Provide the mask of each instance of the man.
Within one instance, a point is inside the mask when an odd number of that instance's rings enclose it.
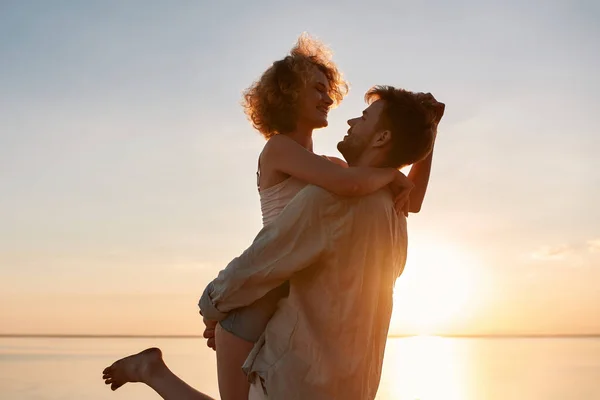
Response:
[[[250,399],[373,399],[377,393],[392,308],[393,285],[405,266],[407,241],[405,216],[395,212],[392,194],[386,189],[361,198],[345,198],[333,195],[315,186],[307,186],[288,205],[274,222],[263,228],[249,249],[230,263],[206,289],[200,301],[201,312],[207,320],[221,320],[232,310],[252,303],[285,281],[290,281],[289,296],[281,302],[244,366],[251,382]],[[417,94],[387,86],[372,88],[366,95],[369,106],[360,117],[348,121],[351,129],[337,147],[350,166],[403,167],[425,158],[432,150],[437,125],[445,107],[428,94]],[[117,387],[128,381],[141,381],[147,383],[166,399],[207,399],[178,378],[163,363],[158,349],[151,349],[118,362],[105,370],[105,380]]]

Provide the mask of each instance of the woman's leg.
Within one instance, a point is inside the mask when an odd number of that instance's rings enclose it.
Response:
[[[103,378],[106,384],[110,384],[112,390],[116,390],[127,382],[139,382],[144,383],[156,391],[164,400],[213,400],[212,398],[194,389],[169,370],[162,358],[162,352],[157,348],[150,348],[139,353],[119,360],[114,363],[103,371]],[[246,391],[246,400],[248,395]]]
[[[247,400],[250,386],[246,375],[241,368],[253,347],[254,343],[247,341],[236,336],[224,329],[218,324],[215,330],[215,333],[219,390],[222,400]]]
[[[242,369],[243,365],[254,346],[255,342],[259,340],[276,309],[278,302],[289,294],[289,282],[287,282],[274,289],[251,305],[230,312],[228,317],[218,323],[215,329],[215,335],[219,389],[222,400],[247,400],[250,386],[247,376]]]

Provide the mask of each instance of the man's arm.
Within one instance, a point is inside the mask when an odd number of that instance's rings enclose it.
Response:
[[[336,200],[331,194],[322,189],[309,185],[299,193],[273,222],[261,230],[250,247],[240,256],[231,261],[206,288],[199,302],[202,315],[209,320],[223,320],[229,311],[251,304],[289,279],[294,273],[314,264],[328,251],[331,242],[327,214]]]
[[[433,153],[433,148],[429,155],[424,159],[414,164],[411,168],[407,178],[414,184],[414,186],[409,195],[409,212],[414,213],[418,213],[421,209],[428,185],[431,170]]]
[[[409,197],[409,207],[408,211],[414,213],[418,213],[421,209],[429,181],[431,169],[433,153],[433,148],[426,158],[419,162],[414,164],[411,169],[408,176],[409,180],[415,185]],[[439,123],[445,112],[445,104],[438,102],[431,93],[419,93],[421,102],[431,113],[434,132],[434,145],[436,136]]]

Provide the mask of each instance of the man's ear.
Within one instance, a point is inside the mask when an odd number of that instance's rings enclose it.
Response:
[[[392,135],[390,130],[384,130],[379,132],[374,135],[373,146],[374,147],[383,147],[388,145],[391,144],[392,139]]]

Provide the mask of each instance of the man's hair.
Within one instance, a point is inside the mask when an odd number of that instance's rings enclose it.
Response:
[[[373,86],[365,95],[365,101],[369,104],[381,99],[385,104],[378,125],[378,129],[389,129],[392,135],[392,147],[389,154],[388,166],[398,168],[415,163],[423,159],[432,151],[438,123],[444,112],[444,104],[437,102],[430,93],[415,93],[390,86]]]
[[[254,127],[267,139],[278,133],[287,133],[292,131],[296,128],[299,92],[309,81],[315,68],[323,72],[329,82],[329,90],[328,94],[334,102],[332,106],[337,105],[348,92],[348,87],[336,65],[331,58],[331,52],[322,43],[306,34],[302,34],[288,56],[276,62],[264,72],[260,78],[244,91],[242,103],[245,112]]]

